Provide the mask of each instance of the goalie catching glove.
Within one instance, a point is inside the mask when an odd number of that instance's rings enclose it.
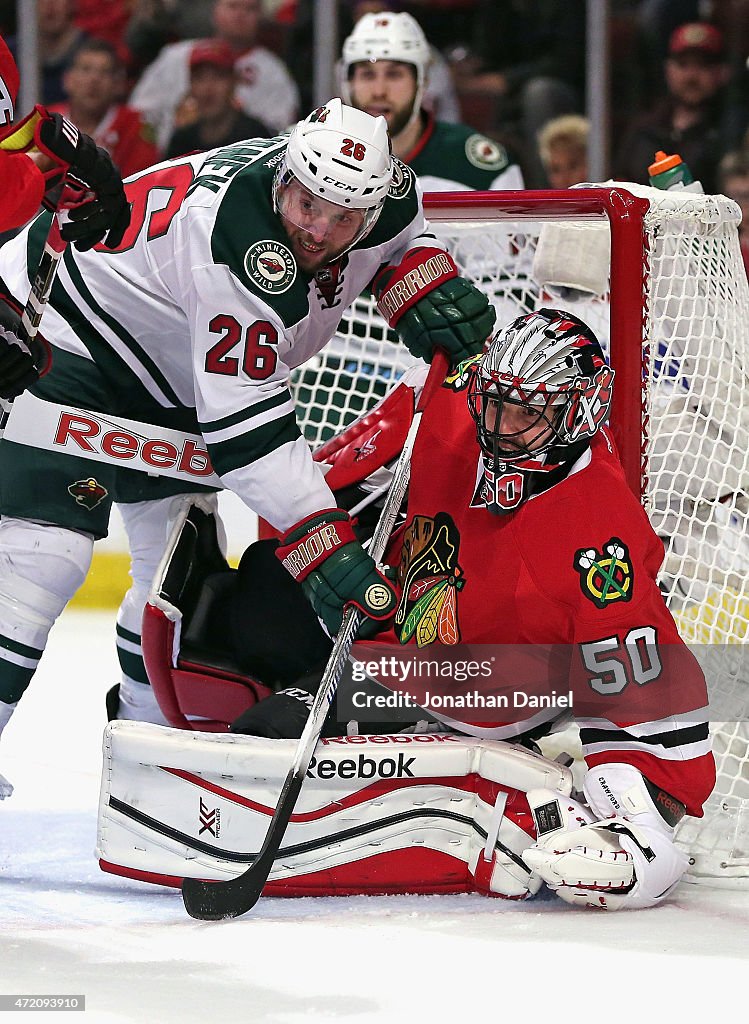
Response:
[[[599,766],[588,771],[584,783],[585,796],[591,809],[602,820],[588,820],[584,810],[573,815],[563,805],[560,819],[551,822],[559,827],[548,828],[537,816],[538,802],[534,810],[539,836],[538,842],[524,853],[523,860],[561,898],[574,905],[610,910],[647,908],[657,905],[672,892],[688,866],[688,858],[673,844],[673,831],[684,812],[684,805],[649,782],[632,766],[617,764]]]
[[[107,247],[114,248],[119,245],[130,222],[130,208],[125,194],[121,177],[110,156],[87,135],[80,132],[68,119],[57,113],[51,113],[38,106],[32,116],[37,116],[34,140],[38,148],[56,164],[63,173],[69,173],[94,193],[93,198],[71,210],[61,232],[63,239],[74,244],[81,251],[87,251],[103,240]]]
[[[383,622],[396,612],[397,591],[356,539],[350,515],[343,510],[333,509],[316,513],[297,524],[281,537],[276,555],[290,574],[300,583],[308,600],[332,637],[339,631],[345,606],[352,603],[371,620]],[[375,631],[371,622],[361,628],[369,636]]]
[[[408,251],[398,266],[387,266],[380,270],[373,281],[372,288],[380,312],[390,327],[395,329],[408,349],[414,356],[430,361],[436,348],[444,348],[453,364],[480,353],[495,323],[496,312],[484,294],[459,274],[458,268],[449,254],[439,249],[422,247]]]

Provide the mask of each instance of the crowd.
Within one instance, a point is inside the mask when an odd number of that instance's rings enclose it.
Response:
[[[37,0],[42,81],[41,103],[61,111],[109,151],[124,177],[162,158],[282,131],[312,107],[313,3],[303,0]],[[429,40],[429,65],[423,89],[422,106],[441,123],[465,123],[506,147],[518,163],[527,187],[562,186],[580,180],[583,127],[557,118],[584,115],[586,9],[584,3],[466,0],[387,2],[380,0],[340,0],[338,38],[344,40],[363,16],[389,10],[413,14]],[[749,23],[740,5],[723,0],[706,3],[663,0],[616,0],[611,6],[610,36],[611,134],[609,174],[616,179],[646,182],[648,166],[656,150],[679,151],[709,193],[726,181],[719,165],[727,153],[741,154],[749,121],[746,102]],[[549,123],[565,137],[555,148],[571,147],[569,174],[549,172]],[[15,52],[15,3],[0,4],[0,32]]]

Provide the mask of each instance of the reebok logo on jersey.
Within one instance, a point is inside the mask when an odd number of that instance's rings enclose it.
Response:
[[[244,267],[248,277],[260,290],[273,294],[280,294],[287,291],[295,281],[297,270],[296,263],[290,250],[284,244],[271,240],[263,240],[252,245],[245,254]]]
[[[415,777],[411,767],[415,760],[415,756],[407,757],[403,752],[399,752],[397,757],[372,759],[360,753],[357,759],[349,758],[341,760],[312,758],[306,774],[309,778],[328,779],[336,778],[345,779],[358,778],[362,779]]]

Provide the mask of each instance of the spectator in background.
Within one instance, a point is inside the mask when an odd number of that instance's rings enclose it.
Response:
[[[64,72],[69,67],[78,48],[87,37],[85,32],[75,24],[76,0],[37,0],[37,10],[41,72],[42,101],[47,105],[63,102],[65,98],[63,79]]]
[[[268,137],[271,133],[263,123],[245,114],[237,108],[235,101],[236,74],[234,67],[234,53],[228,44],[219,40],[204,40],[194,44],[190,58],[190,97],[194,108],[195,120],[176,130],[170,139],[167,149],[167,157],[177,157],[188,153],[216,148],[249,138]]]
[[[160,161],[161,155],[154,143],[152,130],[136,110],[118,102],[124,78],[124,69],[114,47],[104,40],[89,39],[81,43],[63,77],[63,87],[68,102],[50,108],[65,116],[109,153],[124,178]]]
[[[121,59],[125,59],[126,53],[124,42],[124,32],[130,16],[133,0],[77,0],[75,7],[75,24],[88,35],[109,42],[115,49]]]
[[[726,90],[728,76],[722,32],[714,26],[700,21],[678,26],[671,34],[664,69],[668,92],[652,111],[636,118],[624,135],[620,149],[614,161],[614,175],[617,179],[644,183],[648,181],[648,167],[653,161],[656,151],[678,152],[689,167],[694,178],[701,181],[706,193],[715,193],[718,187],[718,165],[723,154],[739,144],[741,131],[746,121],[746,114],[735,110],[727,103]]]
[[[493,0],[482,0],[475,18],[475,58],[454,65],[459,95],[476,93],[494,97],[496,111],[493,123],[505,129],[514,124],[526,150],[529,187],[537,187],[543,183],[545,175],[536,148],[537,135],[545,123],[554,117],[582,110],[585,72],[585,4],[578,0],[561,3],[556,0],[506,0],[501,4]]]
[[[729,152],[721,160],[718,173],[719,192],[736,201],[741,208],[742,218],[739,230],[739,236],[742,256],[745,268],[749,275],[749,151],[746,147],[742,149]]]
[[[262,9],[261,0],[215,0],[212,14],[216,37],[228,44],[234,52],[237,77],[236,99],[241,109],[249,116],[260,118],[274,131],[283,130],[296,120],[298,112],[298,90],[284,62],[272,52],[256,44]],[[154,127],[158,145],[165,147],[173,131],[175,111],[189,89],[189,60],[195,40],[176,42],[165,47],[153,63],[146,69],[131,96],[131,104],[144,115]]]
[[[177,40],[207,37],[213,33],[212,13],[213,0],[131,0],[132,12],[126,28],[124,37],[136,68],[141,69],[153,61],[164,46]]]
[[[421,104],[427,86],[430,61],[429,45],[418,23],[406,12],[363,15],[343,45],[344,100],[374,116],[383,115],[387,122],[393,153],[410,167],[419,179],[423,190],[523,189],[523,173],[503,145],[461,124],[449,124],[436,120]]]
[[[580,115],[570,114],[549,120],[538,134],[539,153],[550,187],[554,189],[563,189],[588,181],[588,142],[590,127],[588,119]]]

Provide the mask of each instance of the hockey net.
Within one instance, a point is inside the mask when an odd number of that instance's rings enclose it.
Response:
[[[660,585],[683,636],[705,667],[710,689],[713,741],[719,779],[703,820],[685,819],[678,837],[692,858],[689,878],[727,885],[749,884],[749,665],[742,665],[749,624],[749,289],[738,242],[739,207],[728,199],[617,184],[555,192],[453,193],[427,195],[424,207],[435,231],[449,247],[465,274],[487,293],[497,310],[497,324],[544,305],[556,305],[577,314],[595,330],[617,372],[611,422],[630,486],[640,495],[652,523],[667,548]],[[381,398],[413,361],[380,317],[370,296],[364,295],[345,316],[338,334],[322,353],[295,372],[294,387],[302,428],[314,448]]]

